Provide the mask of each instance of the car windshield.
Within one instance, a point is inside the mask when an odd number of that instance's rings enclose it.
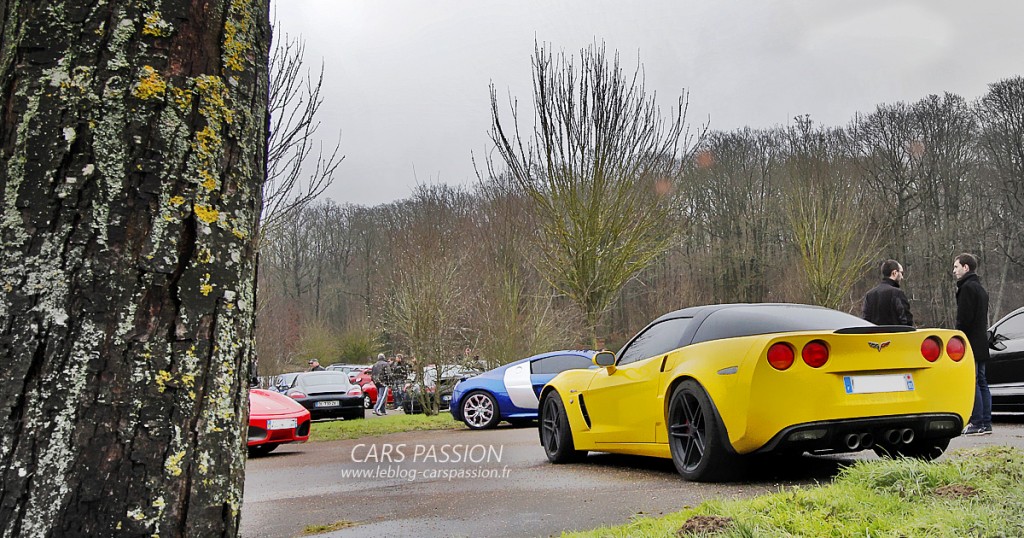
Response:
[[[874,325],[865,320],[849,314],[829,309],[799,305],[765,305],[763,306],[741,306],[725,308],[711,313],[703,322],[693,338],[692,343],[702,342],[727,338],[784,332],[807,331],[830,331],[852,327],[869,327]]]

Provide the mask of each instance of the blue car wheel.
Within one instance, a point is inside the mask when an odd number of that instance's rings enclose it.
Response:
[[[461,406],[461,411],[463,420],[470,429],[487,429],[495,427],[500,420],[497,403],[493,396],[486,392],[482,391],[475,391],[466,395],[463,399]]]

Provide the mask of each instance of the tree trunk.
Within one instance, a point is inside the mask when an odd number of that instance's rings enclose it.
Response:
[[[191,0],[79,2],[3,0],[0,11],[0,353],[0,536],[216,536],[237,534],[242,497],[247,389],[252,350],[257,226],[266,161],[267,115],[268,0]]]

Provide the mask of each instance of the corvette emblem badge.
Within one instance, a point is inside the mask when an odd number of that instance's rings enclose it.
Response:
[[[873,348],[880,352],[885,348],[890,345],[891,341],[887,341],[879,343],[877,342],[872,342],[868,342],[869,347]]]

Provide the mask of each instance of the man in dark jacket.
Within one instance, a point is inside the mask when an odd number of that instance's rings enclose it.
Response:
[[[900,284],[904,278],[902,265],[895,260],[889,259],[882,263],[880,268],[882,281],[866,294],[863,304],[863,318],[878,325],[913,325],[913,317],[911,312],[908,298],[900,288]]]
[[[377,389],[377,400],[373,409],[373,413],[378,416],[387,414],[386,404],[389,390],[388,385],[391,376],[390,365],[383,353],[379,353],[377,361],[371,369],[371,379]]]
[[[953,263],[953,273],[957,280],[956,300],[957,304],[956,329],[964,332],[974,355],[976,366],[976,381],[975,402],[970,421],[963,433],[967,435],[983,435],[992,433],[991,396],[986,377],[986,363],[989,357],[987,333],[989,298],[976,273],[978,261],[974,255],[964,253],[956,257]]]

